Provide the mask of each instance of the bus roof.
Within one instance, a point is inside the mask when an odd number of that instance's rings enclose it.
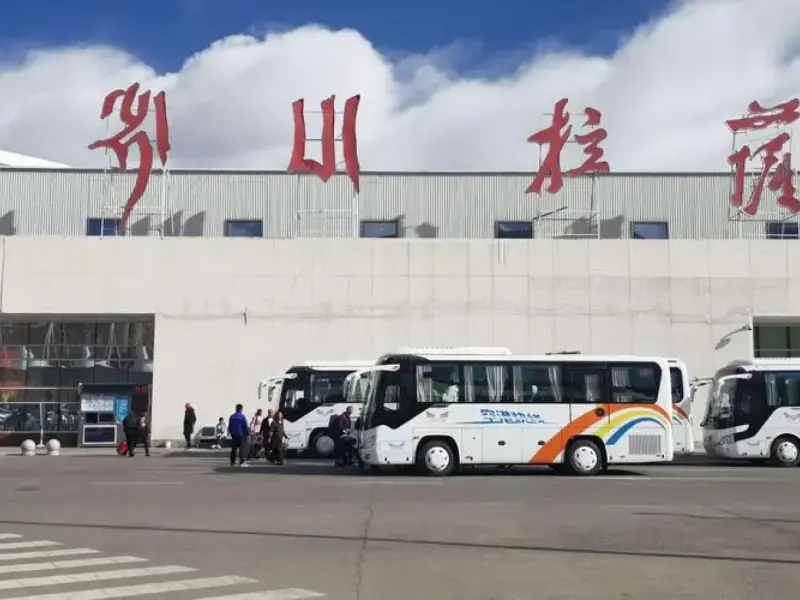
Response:
[[[739,369],[745,371],[779,371],[800,370],[800,358],[770,358],[766,359],[761,358],[757,359],[748,359],[736,360],[731,362],[719,371],[734,369]]]
[[[374,364],[373,360],[365,360],[324,361],[307,361],[300,365],[291,366],[287,371],[300,369],[330,371],[348,370],[351,371],[368,367]]]
[[[522,362],[541,362],[545,363],[562,362],[644,362],[669,361],[666,357],[627,355],[594,355],[572,354],[519,355],[459,354],[425,354],[421,353],[403,354],[392,353],[382,356],[378,361],[385,361],[394,357],[405,356],[410,356],[424,360],[434,362],[465,361],[483,361]]]

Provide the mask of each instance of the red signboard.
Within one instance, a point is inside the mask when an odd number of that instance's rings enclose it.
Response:
[[[335,130],[335,96],[332,95],[321,103],[322,118],[322,163],[306,157],[306,143],[307,139],[303,99],[298,99],[292,104],[294,123],[294,135],[292,155],[287,169],[287,173],[313,173],[325,183],[336,171]],[[357,193],[360,189],[360,167],[357,147],[356,124],[360,95],[348,98],[345,104],[341,136],[345,169]]]
[[[119,229],[122,234],[131,212],[146,190],[153,164],[153,153],[152,144],[148,133],[142,130],[135,132],[144,122],[151,106],[151,91],[147,90],[139,94],[140,83],[134,83],[126,89],[118,89],[111,92],[104,99],[100,117],[104,121],[114,112],[117,102],[121,100],[120,119],[124,125],[120,132],[109,138],[95,141],[88,146],[90,150],[105,148],[112,150],[116,156],[119,168],[124,173],[127,169],[127,160],[130,147],[137,144],[140,158],[139,168],[132,192],[125,203]],[[155,113],[156,135],[156,148],[162,166],[166,165],[170,148],[165,92],[161,91],[152,98]],[[137,106],[134,111],[134,100]]]
[[[603,113],[589,106],[584,109],[586,119],[583,126],[592,129],[583,134],[576,134],[573,138],[575,142],[584,147],[583,151],[587,158],[581,165],[563,173],[561,167],[561,153],[565,145],[571,138],[572,126],[569,122],[570,114],[565,110],[569,100],[565,98],[556,103],[551,123],[548,127],[529,136],[528,141],[542,146],[547,145],[547,153],[527,192],[540,193],[545,180],[549,176],[550,182],[546,190],[550,193],[557,193],[563,187],[563,177],[575,177],[588,173],[610,173],[609,163],[602,160],[605,151],[599,146],[607,137],[606,129],[599,127]]]
[[[748,107],[748,115],[726,121],[728,127],[734,135],[743,132],[764,130],[768,127],[776,127],[776,135],[753,150],[747,144],[736,150],[728,157],[728,163],[732,166],[734,175],[734,187],[731,200],[733,206],[749,216],[755,216],[758,211],[764,186],[778,194],[777,203],[795,213],[800,212],[800,204],[792,179],[794,174],[791,163],[791,153],[783,149],[791,138],[790,133],[777,131],[778,127],[791,125],[800,118],[800,99],[796,98],[772,107],[763,107],[755,100]],[[744,201],[745,178],[748,161],[757,157],[762,157],[762,168],[755,186],[745,205]]]

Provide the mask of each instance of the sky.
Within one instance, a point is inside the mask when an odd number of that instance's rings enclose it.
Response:
[[[795,0],[561,0],[496,0],[490,4],[476,1],[410,0],[400,3],[251,0],[144,0],[121,3],[97,1],[5,0],[0,32],[0,149],[83,167],[103,167],[112,159],[102,150],[89,150],[86,146],[121,129],[118,109],[104,121],[99,117],[106,93],[140,82],[142,91],[166,92],[171,148],[168,165],[173,168],[286,169],[292,152],[292,101],[305,98],[308,138],[319,138],[321,127],[320,102],[333,94],[340,112],[347,98],[361,94],[356,126],[361,169],[371,171],[408,170],[535,171],[543,155],[527,138],[548,124],[556,102],[567,97],[573,133],[580,133],[586,106],[600,110],[607,138],[602,144],[612,171],[725,171],[734,140],[724,121],[743,114],[754,99],[767,107],[800,96],[800,3]],[[562,155],[563,168],[575,168],[582,162],[581,146],[571,142]],[[737,136],[737,143],[761,144],[769,132]],[[151,110],[143,129],[156,138],[155,110]],[[319,144],[311,141],[306,155],[319,158]],[[139,158],[133,151],[128,165],[135,167]]]

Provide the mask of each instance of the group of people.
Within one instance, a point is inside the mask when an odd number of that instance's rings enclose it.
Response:
[[[125,447],[120,446],[117,451],[121,454],[125,454],[129,457],[134,457],[136,445],[143,445],[146,456],[150,456],[150,435],[146,412],[141,415],[137,415],[132,409],[123,420],[122,425],[125,441]]]
[[[237,404],[234,412],[228,419],[227,432],[230,437],[230,465],[235,467],[238,456],[239,467],[245,467],[249,466],[248,460],[257,459],[263,451],[267,460],[273,464],[280,465],[284,463],[285,448],[288,437],[285,432],[282,413],[279,411],[274,413],[270,408],[264,416],[262,409],[258,409],[253,417],[249,422],[243,411],[243,404]],[[221,440],[225,433],[223,421],[221,417],[217,427],[217,446],[221,446]]]

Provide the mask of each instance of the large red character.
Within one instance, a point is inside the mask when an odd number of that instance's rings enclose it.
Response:
[[[127,160],[130,147],[134,144],[138,145],[140,159],[138,172],[133,189],[124,207],[119,229],[121,234],[133,209],[146,191],[153,164],[153,150],[149,135],[144,131],[133,132],[144,123],[149,110],[151,99],[151,90],[139,94],[139,83],[134,83],[126,89],[118,89],[111,92],[105,97],[100,118],[105,121],[114,111],[117,101],[121,100],[120,119],[124,125],[123,130],[108,139],[98,140],[89,145],[88,149],[106,148],[112,150],[116,155],[120,171],[125,172],[127,168]],[[153,98],[156,126],[156,148],[162,166],[166,165],[170,146],[165,93],[162,91]],[[134,100],[137,100],[136,109],[133,108]]]
[[[779,194],[776,202],[795,213],[800,212],[800,200],[796,195],[796,190],[792,180],[793,174],[790,152],[783,152],[782,157],[777,158],[790,138],[789,133],[783,132],[752,151],[748,145],[743,146],[728,157],[728,162],[734,169],[734,187],[731,200],[733,206],[749,216],[755,216],[758,211],[764,186]],[[750,115],[726,121],[726,125],[733,133],[762,130],[770,126],[790,125],[800,119],[800,99],[795,99],[770,107],[764,108],[755,100],[747,107]],[[744,205],[744,192],[747,161],[761,154],[763,161],[761,173],[746,205]],[[771,173],[772,168],[777,165],[775,171]]]
[[[321,103],[323,120],[322,131],[322,163],[306,157],[306,127],[304,115],[304,99],[299,99],[292,103],[294,123],[294,135],[292,155],[287,169],[287,173],[313,173],[325,183],[336,171],[336,160],[334,128],[335,124],[335,96],[332,95]],[[356,123],[360,94],[348,99],[345,104],[342,129],[343,157],[346,171],[358,193],[360,189],[360,167],[357,148]]]
[[[570,138],[572,127],[569,123],[570,114],[565,110],[569,99],[565,98],[556,103],[551,126],[537,132],[528,138],[528,142],[549,146],[543,162],[527,192],[540,193],[545,180],[549,176],[550,182],[546,190],[550,193],[556,193],[563,187],[563,177],[575,177],[587,173],[610,173],[609,162],[601,160],[605,151],[599,146],[607,137],[606,129],[599,127],[602,117],[601,112],[591,107],[584,108],[586,119],[584,126],[595,128],[584,134],[576,134],[573,139],[584,148],[583,152],[588,158],[578,167],[562,173],[560,158],[564,146]]]

